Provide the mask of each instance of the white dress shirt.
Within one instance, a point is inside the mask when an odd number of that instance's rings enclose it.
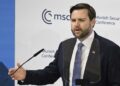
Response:
[[[83,46],[84,45],[82,48],[82,53],[81,60],[82,58],[81,69],[81,74],[80,79],[83,79],[85,68],[88,57],[90,51],[91,45],[93,41],[94,37],[94,31],[92,31],[92,33],[83,41],[82,41]],[[78,43],[82,42],[81,41],[78,39],[77,38],[76,44],[75,44],[72,56],[70,64],[69,77],[70,75],[69,79],[70,83],[70,86],[72,86],[72,79],[73,71],[74,67],[73,69],[74,65],[74,63],[77,50],[77,47]]]

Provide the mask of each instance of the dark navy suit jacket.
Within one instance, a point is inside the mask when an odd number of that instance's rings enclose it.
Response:
[[[98,36],[95,32],[95,37],[92,44],[89,55],[85,70],[84,77],[85,82],[86,80],[86,84],[82,85],[83,86],[120,86],[120,47],[111,41],[108,40],[100,36]],[[42,85],[54,83],[59,77],[62,77],[63,82],[63,86],[69,86],[69,71],[71,58],[76,41],[76,38],[73,38],[66,40],[62,42],[61,43],[55,55],[55,60],[48,65],[44,70],[28,70],[27,73],[26,78],[24,81],[24,82],[19,81],[18,83],[21,84],[33,84]]]
[[[0,86],[14,86],[14,82],[8,74],[8,70],[6,66],[1,62],[0,63]]]

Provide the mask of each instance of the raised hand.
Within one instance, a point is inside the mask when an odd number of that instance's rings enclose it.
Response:
[[[26,76],[26,70],[23,67],[20,67],[20,64],[19,63],[17,65],[18,68],[19,68],[18,71],[17,68],[10,68],[8,72],[8,75],[10,75],[13,80],[24,80]],[[20,68],[19,67],[20,67]],[[17,71],[16,70],[17,70]]]

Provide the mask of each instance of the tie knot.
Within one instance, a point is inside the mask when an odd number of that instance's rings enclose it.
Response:
[[[79,43],[78,46],[78,48],[82,48],[83,47],[83,43]]]

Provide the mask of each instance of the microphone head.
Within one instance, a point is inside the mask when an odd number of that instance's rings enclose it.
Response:
[[[43,51],[45,50],[43,49],[39,50],[38,52],[33,55],[33,57],[35,57]]]

